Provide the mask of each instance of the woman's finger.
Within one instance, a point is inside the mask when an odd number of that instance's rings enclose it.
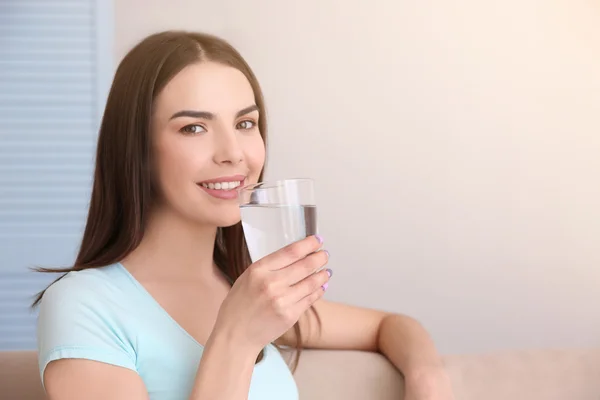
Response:
[[[323,292],[327,287],[328,282],[331,276],[331,270],[327,269],[310,275],[289,288],[289,299],[292,304],[300,302],[308,296],[317,291]]]
[[[306,296],[302,298],[292,306],[292,312],[299,316],[303,314],[307,310],[317,301],[324,295],[326,286],[323,289],[323,286],[320,286]],[[323,273],[327,273],[324,270]]]
[[[322,237],[316,235],[315,236],[311,236],[291,244],[265,257],[257,262],[257,267],[262,269],[263,268],[270,270],[279,270],[293,264],[320,249],[323,243]]]
[[[329,257],[329,252],[325,250],[320,250],[314,253],[313,253],[289,266],[274,272],[279,275],[276,279],[285,285],[290,286],[294,285],[313,274],[327,264]]]

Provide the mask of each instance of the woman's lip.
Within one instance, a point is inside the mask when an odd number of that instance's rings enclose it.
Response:
[[[213,197],[220,199],[228,200],[237,199],[238,197],[238,193],[237,188],[230,189],[226,190],[218,189],[210,189],[205,187],[201,184],[198,184],[197,186]]]
[[[246,177],[245,175],[236,175],[232,176],[225,176],[217,178],[205,180],[197,183],[200,185],[203,183],[214,183],[233,182],[240,182],[240,185],[243,185],[244,181],[245,181]]]

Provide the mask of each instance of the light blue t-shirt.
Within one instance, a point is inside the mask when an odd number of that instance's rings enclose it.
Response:
[[[179,325],[119,262],[106,267],[89,269],[70,273],[49,288],[44,295],[40,306],[37,331],[40,376],[50,361],[65,358],[81,358],[103,362],[131,369],[140,375],[147,389],[151,400],[181,400],[188,399],[193,386],[203,347]],[[272,344],[265,348],[265,357],[254,367],[248,400],[298,400],[298,392],[294,379],[288,366],[277,349]]]

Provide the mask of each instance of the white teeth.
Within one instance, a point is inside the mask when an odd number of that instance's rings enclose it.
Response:
[[[233,182],[229,182],[207,183],[202,183],[201,185],[206,188],[216,190],[231,190],[237,188],[242,183],[239,181],[235,181]]]

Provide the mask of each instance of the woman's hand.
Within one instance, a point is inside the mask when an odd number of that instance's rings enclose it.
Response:
[[[317,236],[310,236],[265,257],[252,265],[238,278],[221,306],[213,332],[214,335],[224,335],[258,353],[263,348],[289,330],[309,307],[322,296],[331,273],[326,270],[314,273],[327,263],[329,257],[327,251],[319,250],[323,241]]]

